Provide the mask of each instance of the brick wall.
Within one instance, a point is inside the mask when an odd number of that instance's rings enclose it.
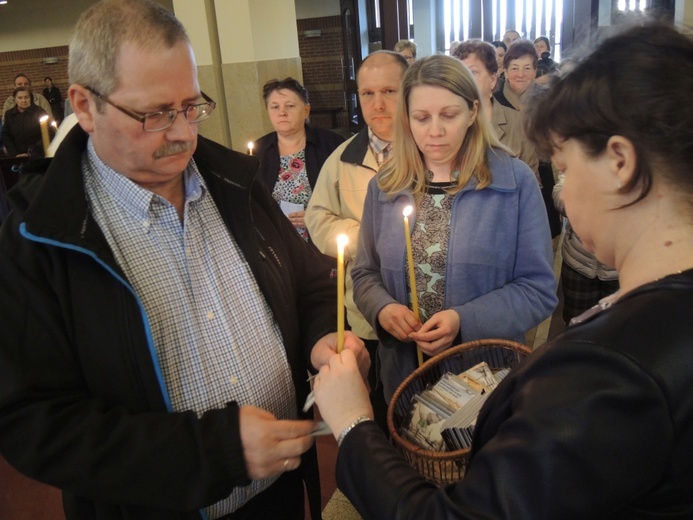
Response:
[[[343,54],[343,36],[340,16],[329,16],[325,17],[302,19],[297,20],[297,25],[299,41],[299,52],[301,59],[304,85],[309,92],[312,109],[345,107],[343,84],[342,64]],[[332,123],[330,114],[322,114],[314,112],[311,116],[312,125],[319,127],[330,128]],[[343,110],[337,116],[337,128],[347,129],[347,113]],[[321,30],[321,35],[317,37],[306,37],[303,32],[317,29]]]
[[[14,87],[14,78],[19,73],[27,74],[32,83],[32,88],[41,93],[45,85],[42,79],[47,76],[52,77],[55,86],[59,88],[64,98],[69,85],[67,72],[68,46],[61,46],[21,51],[0,52],[0,104],[4,103],[5,99],[12,94]],[[58,58],[58,62],[51,64],[44,63],[45,58]]]

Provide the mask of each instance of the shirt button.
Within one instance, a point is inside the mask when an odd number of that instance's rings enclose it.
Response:
[[[230,379],[230,382],[235,385],[236,384],[237,384],[239,380],[238,379],[236,376],[232,376]]]
[[[148,230],[150,226],[150,222],[148,221],[146,221],[142,223],[142,227],[144,230]]]
[[[213,311],[208,311],[206,315],[206,316],[208,320],[212,320],[214,319],[214,315]]]

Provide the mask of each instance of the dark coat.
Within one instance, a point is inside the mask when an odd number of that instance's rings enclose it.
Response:
[[[391,446],[373,422],[361,423],[347,435],[338,453],[337,484],[365,519],[505,519],[520,520],[591,519],[693,519],[693,392],[693,269],[638,288],[591,320],[571,328],[542,347],[508,375],[488,399],[478,418],[473,440],[472,457],[463,480],[442,490],[424,481]]]
[[[50,166],[45,174],[27,174],[13,194],[15,208],[0,231],[0,331],[0,451],[11,464],[30,477],[63,489],[68,519],[177,519],[200,518],[198,510],[227,496],[234,487],[248,484],[238,423],[238,406],[231,401],[226,408],[211,410],[198,419],[196,412],[173,413],[168,409],[145,313],[137,296],[116,261],[102,233],[88,209],[80,162],[88,138],[78,126],[66,137],[53,160],[39,162]],[[328,268],[323,268],[315,253],[293,230],[265,188],[253,180],[258,161],[200,137],[194,158],[223,219],[241,249],[280,328],[295,385],[298,409],[309,391],[305,378],[312,346],[325,334],[336,329],[336,288]]]
[[[41,130],[39,121],[43,116],[48,115],[44,110],[35,104],[32,104],[21,113],[16,105],[5,114],[2,133],[3,139],[3,143],[11,157],[21,154],[28,153],[31,147],[42,144]]]
[[[305,151],[306,159],[306,169],[310,186],[314,188],[316,180],[325,161],[331,154],[345,139],[341,136],[329,130],[306,126],[306,147]],[[258,177],[272,193],[278,177],[280,165],[280,159],[277,132],[272,132],[262,137],[255,142],[255,152],[260,161],[260,167],[258,173]]]

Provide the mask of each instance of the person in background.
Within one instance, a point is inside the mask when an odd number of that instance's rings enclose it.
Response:
[[[480,92],[480,105],[481,111],[492,125],[500,142],[510,149],[524,162],[531,168],[538,180],[538,161],[534,145],[527,138],[523,125],[523,118],[520,112],[494,101],[493,93],[497,80],[497,67],[496,52],[491,44],[478,40],[467,40],[458,46],[453,56],[461,60],[470,70]]]
[[[494,91],[502,90],[505,80],[505,71],[503,63],[503,59],[507,50],[507,46],[503,42],[498,40],[499,41],[493,41],[492,44],[494,46],[496,55],[498,68],[497,75],[497,82]]]
[[[3,122],[3,143],[9,157],[28,157],[31,150],[37,147],[42,150],[42,137],[40,125],[40,119],[48,114],[40,107],[32,103],[31,90],[26,87],[18,87],[13,92],[13,97],[16,105],[8,111]],[[38,156],[43,156],[43,152],[39,152]]]
[[[566,218],[565,225],[565,232],[562,244],[561,284],[563,299],[563,308],[562,315],[565,323],[569,324],[572,319],[580,315],[597,304],[601,300],[618,291],[618,274],[614,268],[604,265],[585,246],[571,225],[570,221]],[[565,207],[560,195],[565,181],[565,174],[561,174],[553,190],[554,203],[561,216],[566,217]]]
[[[15,189],[14,208],[0,230],[0,331],[0,452],[15,468],[32,478],[62,489],[66,520],[113,519],[243,519],[272,518],[305,520],[303,478],[311,480],[304,455],[312,451],[316,423],[300,411],[309,391],[306,370],[317,370],[336,350],[336,285],[319,254],[300,238],[263,185],[254,181],[259,161],[198,136],[198,123],[211,115],[216,103],[200,91],[192,46],[181,23],[160,4],[149,0],[102,0],[81,13],[69,49],[69,96],[79,123],[62,142],[53,160],[35,162],[36,171],[25,171]],[[367,375],[369,359],[359,339],[347,331],[344,348],[355,350]]]
[[[535,81],[539,84],[546,85],[550,80],[551,74],[557,72],[558,67],[555,61],[550,58],[551,52],[551,45],[549,39],[544,36],[540,36],[533,41],[535,47],[538,59],[537,68],[537,76]]]
[[[44,80],[46,86],[43,90],[43,95],[48,101],[51,107],[52,115],[58,125],[62,122],[63,116],[62,96],[58,87],[54,86],[53,81],[51,77],[46,77]]]
[[[355,257],[359,248],[359,235],[364,203],[369,182],[393,153],[393,139],[397,106],[400,95],[400,82],[408,66],[406,60],[397,52],[382,50],[370,54],[362,63],[357,72],[357,80],[359,101],[366,126],[356,135],[338,147],[323,165],[306,212],[305,219],[313,242],[322,253],[337,258],[337,237],[341,234],[347,234],[349,241],[343,253],[346,267],[345,284],[345,303],[347,311],[347,319],[352,331],[363,340],[373,361],[369,375],[371,398],[378,423],[383,430],[387,431],[386,421],[387,405],[383,397],[383,387],[377,380],[376,362],[378,341],[375,332],[357,308],[353,298],[353,282],[351,274]]]
[[[275,79],[267,82],[263,87],[263,98],[270,120],[275,131],[265,135],[255,142],[255,152],[261,163],[258,177],[267,187],[278,204],[283,201],[306,208],[320,171],[327,158],[345,140],[342,136],[325,129],[314,128],[308,125],[310,106],[308,91],[296,80],[288,77],[282,80]],[[287,216],[300,235],[308,242],[309,236],[304,220],[305,209],[297,211],[288,211]]]
[[[417,366],[417,345],[427,357],[435,355],[458,343],[490,337],[524,341],[524,333],[548,317],[557,303],[549,229],[535,176],[526,164],[512,157],[499,141],[486,117],[479,117],[480,104],[479,91],[469,70],[458,59],[441,54],[419,59],[404,75],[394,135],[394,155],[369,183],[360,230],[359,249],[352,273],[355,303],[378,335],[379,374],[383,382],[385,399],[389,402],[396,388]],[[406,262],[403,211],[407,205],[416,209],[410,217],[416,287],[409,287]],[[420,322],[408,306],[413,290],[418,294]]]
[[[527,40],[518,40],[511,45],[504,57],[504,64],[506,72],[506,80],[503,90],[494,93],[495,99],[501,104],[525,114],[538,97],[544,93],[547,87],[536,83],[537,67],[538,60],[536,50],[533,44]],[[551,236],[555,238],[561,234],[562,228],[560,216],[553,205],[552,192],[555,182],[553,170],[549,157],[543,157],[538,153],[539,159],[539,165],[538,169],[543,198],[545,205],[551,231]]]
[[[417,52],[417,48],[416,43],[410,40],[404,39],[398,41],[395,45],[393,50],[403,56],[406,61],[409,66],[416,61]]]
[[[513,43],[517,40],[521,39],[521,35],[517,30],[513,29],[508,29],[504,34],[502,40],[506,47],[506,50]]]
[[[693,378],[693,193],[693,105],[688,101],[693,87],[693,41],[670,27],[647,23],[604,41],[575,71],[559,81],[537,108],[532,135],[552,150],[555,163],[566,175],[561,197],[570,220],[586,246],[603,262],[619,268],[621,290],[584,319],[545,344],[502,381],[485,403],[476,422],[471,453],[463,480],[438,489],[408,464],[373,423],[366,392],[350,352],[334,355],[316,377],[314,389],[320,412],[340,442],[336,470],[337,484],[365,520],[439,518],[536,520],[601,518],[613,520],[650,519],[691,519],[693,515],[693,402],[689,385]]]
[[[49,114],[51,113],[51,107],[47,99],[39,93],[32,91],[31,82],[25,74],[21,73],[15,76],[14,83],[14,88],[28,88],[31,94],[32,100],[32,104],[38,105]],[[3,106],[2,117],[4,118],[6,113],[15,106],[14,96],[10,95],[6,100]]]

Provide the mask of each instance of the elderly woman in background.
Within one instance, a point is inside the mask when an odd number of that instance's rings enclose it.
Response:
[[[538,84],[545,85],[550,81],[551,74],[557,72],[558,66],[556,62],[550,58],[551,52],[551,45],[549,39],[545,36],[539,36],[533,42],[535,47],[538,59],[536,81]]]
[[[522,113],[534,102],[536,97],[545,92],[546,87],[535,83],[538,61],[536,49],[529,40],[517,40],[509,48],[504,57],[504,63],[506,74],[506,79],[503,89],[494,93],[494,97],[499,103]],[[542,190],[542,194],[549,222],[552,237],[558,237],[562,230],[561,219],[553,203],[552,192],[555,182],[554,174],[549,157],[543,157],[538,153],[539,159],[538,173]]]
[[[552,151],[556,165],[567,174],[561,195],[571,222],[585,244],[601,261],[619,268],[621,290],[515,368],[490,395],[477,419],[470,458],[463,480],[440,489],[426,481],[398,454],[373,421],[366,391],[351,351],[335,354],[315,378],[314,390],[321,415],[341,442],[336,467],[338,486],[365,519],[492,519],[537,520],[601,518],[612,520],[693,518],[693,404],[691,393],[693,370],[693,143],[693,41],[670,27],[646,24],[604,41],[575,71],[560,80],[538,107],[533,134]]]
[[[275,79],[267,82],[263,87],[263,97],[274,131],[260,138],[254,143],[257,156],[261,162],[258,177],[268,188],[278,203],[285,202],[305,208],[310,198],[322,165],[329,156],[345,139],[341,136],[328,130],[310,127],[307,123],[310,107],[308,92],[297,80],[289,77],[282,80]],[[305,210],[301,209],[294,211],[289,210],[287,216],[302,237],[309,242],[309,236],[304,220]]]
[[[48,115],[45,110],[33,103],[30,89],[26,87],[20,87],[13,90],[14,107],[7,111],[4,118],[2,134],[4,147],[10,157],[27,157],[34,146],[42,147],[42,138],[39,120],[43,117]]]
[[[409,65],[413,64],[416,60],[417,52],[417,47],[415,43],[410,40],[404,39],[398,41],[394,46],[393,50],[403,56]]]
[[[416,346],[431,357],[460,342],[491,337],[524,341],[524,333],[550,315],[557,302],[549,231],[538,185],[529,166],[511,156],[497,138],[486,117],[479,117],[479,91],[470,72],[458,59],[440,54],[420,59],[404,75],[395,128],[393,156],[369,183],[360,230],[359,249],[352,273],[355,302],[378,336],[380,371],[385,397],[388,402],[397,387],[417,366]],[[403,210],[407,205],[416,208],[410,218],[416,287],[409,287],[405,258]],[[420,322],[409,307],[410,291],[418,291]]]
[[[517,154],[518,158],[527,164],[538,178],[538,161],[534,145],[527,139],[523,125],[522,115],[517,111],[494,101],[493,92],[497,82],[497,73],[498,69],[495,48],[490,44],[480,40],[469,40],[461,43],[456,48],[453,56],[461,60],[471,71],[480,93],[482,111],[492,125],[501,143]]]

